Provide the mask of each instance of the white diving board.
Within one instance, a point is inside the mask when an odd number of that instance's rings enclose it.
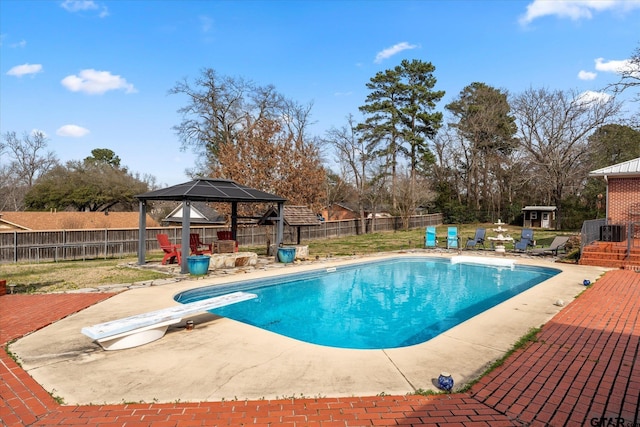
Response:
[[[169,326],[180,322],[183,317],[244,301],[257,298],[256,294],[241,292],[236,292],[185,304],[178,305],[155,311],[145,313],[82,328],[81,333],[96,341],[105,350],[117,350],[135,347],[154,341],[164,336]]]

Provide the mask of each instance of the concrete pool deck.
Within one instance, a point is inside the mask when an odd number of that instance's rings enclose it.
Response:
[[[195,330],[186,331],[183,322],[171,328],[163,338],[147,345],[127,350],[106,352],[79,332],[82,327],[174,305],[173,296],[179,292],[198,287],[342,265],[363,260],[333,260],[266,271],[257,271],[239,276],[207,278],[129,290],[67,317],[12,344],[9,349],[19,357],[21,365],[38,383],[68,404],[118,404],[126,402],[159,402],[276,399],[295,397],[335,397],[389,395],[402,395],[420,390],[437,390],[433,382],[441,371],[450,371],[459,386],[475,379],[531,328],[544,324],[562,309],[555,304],[559,299],[569,304],[584,288],[583,279],[595,281],[606,269],[553,263],[544,260],[517,258],[516,263],[558,268],[562,273],[424,343],[404,348],[381,350],[349,350],[313,345],[210,314],[194,316]],[[393,256],[432,256],[424,251]],[[388,256],[365,257],[368,262]]]

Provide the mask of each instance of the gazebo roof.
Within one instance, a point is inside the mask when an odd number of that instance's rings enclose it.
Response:
[[[167,200],[180,201],[184,200],[210,202],[241,202],[249,203],[272,202],[284,202],[287,200],[276,195],[242,185],[232,180],[203,178],[199,178],[188,182],[134,196],[140,200]]]

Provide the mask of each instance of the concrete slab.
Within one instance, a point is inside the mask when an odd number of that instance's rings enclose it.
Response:
[[[127,402],[150,402],[205,401],[294,397],[328,397],[412,393],[418,389],[435,389],[433,381],[442,370],[452,373],[458,386],[477,377],[488,365],[501,356],[530,328],[542,325],[562,308],[553,304],[559,299],[569,302],[584,289],[582,282],[585,278],[593,281],[607,269],[552,263],[544,260],[516,258],[517,263],[558,268],[562,273],[422,344],[398,349],[380,350],[356,350],[331,348],[302,342],[207,313],[190,318],[195,321],[195,330],[187,331],[182,323],[172,327],[162,339],[144,346],[126,350],[106,352],[79,332],[82,327],[174,305],[173,296],[179,292],[196,287],[305,271],[363,261],[361,257],[353,260],[327,260],[302,266],[289,265],[282,268],[247,273],[239,276],[217,277],[205,280],[186,280],[159,286],[131,289],[27,336],[12,344],[9,349],[17,355],[24,369],[49,392],[64,399],[66,404],[111,404]],[[434,256],[426,251],[392,256]],[[366,257],[367,261],[385,257]]]

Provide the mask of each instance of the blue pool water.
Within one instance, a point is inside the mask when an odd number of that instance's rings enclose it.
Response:
[[[557,274],[560,270],[525,266],[501,267],[462,263],[452,264],[449,259],[433,258],[396,258],[383,261],[365,263],[286,276],[198,288],[181,293],[175,297],[176,301],[187,303],[240,290],[249,291],[258,295],[256,299],[216,309],[213,313],[303,341],[328,346],[357,349],[377,349],[402,347],[421,343]]]

